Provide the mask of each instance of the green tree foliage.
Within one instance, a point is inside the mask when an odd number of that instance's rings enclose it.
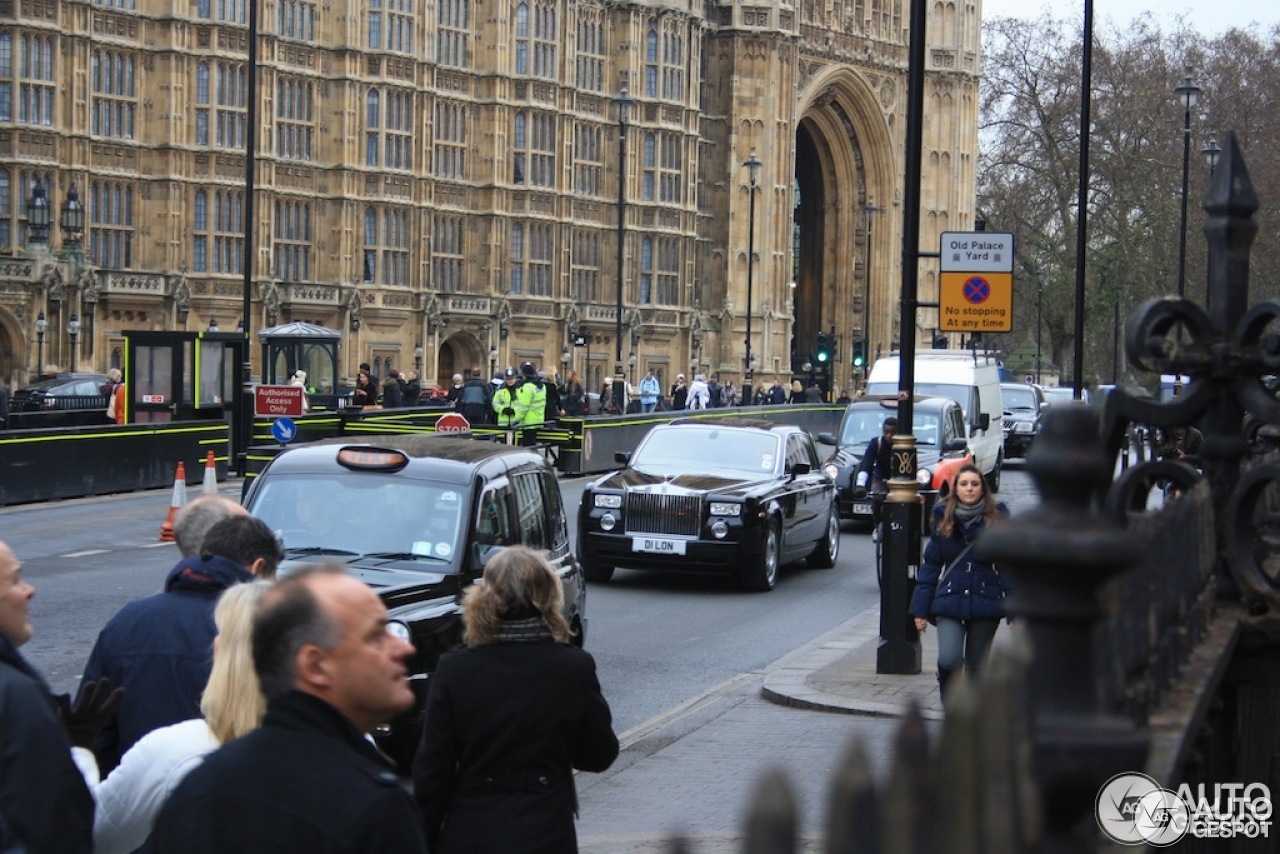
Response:
[[[1102,382],[1125,377],[1123,352],[1116,355],[1115,332],[1131,309],[1152,296],[1177,293],[1184,109],[1172,91],[1187,73],[1204,89],[1191,116],[1185,295],[1203,304],[1207,274],[1203,203],[1210,173],[1201,151],[1212,138],[1225,145],[1227,131],[1236,131],[1262,206],[1252,260],[1252,297],[1274,294],[1280,256],[1280,113],[1273,104],[1280,87],[1280,26],[1267,33],[1236,29],[1210,39],[1183,26],[1168,32],[1144,17],[1122,30],[1094,31],[1083,344],[1086,379]],[[997,343],[1008,352],[1036,338],[1037,286],[1042,287],[1040,316],[1044,363],[1069,374],[1073,361],[1082,53],[1081,24],[1045,17],[1033,21],[997,18],[984,23],[984,60],[980,112],[978,210],[993,231],[1010,231],[1016,235],[1015,331]]]

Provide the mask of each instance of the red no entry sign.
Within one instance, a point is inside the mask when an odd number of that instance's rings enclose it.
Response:
[[[437,420],[435,427],[436,433],[465,433],[469,432],[470,425],[466,418],[457,413],[446,413]]]

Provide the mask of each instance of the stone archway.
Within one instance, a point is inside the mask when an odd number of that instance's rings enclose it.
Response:
[[[795,356],[792,370],[798,370],[813,348],[819,330],[835,329],[841,345],[833,374],[833,384],[849,388],[852,372],[849,361],[854,338],[867,338],[870,353],[877,343],[891,341],[891,260],[892,234],[898,230],[889,217],[883,216],[870,233],[875,245],[868,244],[866,205],[872,201],[883,210],[896,201],[894,191],[897,168],[883,101],[864,78],[847,69],[836,69],[811,81],[797,113],[795,183],[798,195],[794,211],[795,282],[792,351]]]
[[[8,389],[15,390],[29,384],[26,368],[31,359],[28,350],[29,342],[22,334],[20,325],[16,318],[7,309],[0,309],[0,380]]]
[[[446,388],[450,387],[453,374],[460,374],[465,378],[469,378],[474,370],[480,377],[486,377],[488,369],[488,350],[476,336],[469,332],[457,332],[441,341],[437,353],[437,377],[427,378]]]

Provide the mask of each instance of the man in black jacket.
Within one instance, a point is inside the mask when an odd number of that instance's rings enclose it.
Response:
[[[212,665],[212,645],[216,632],[212,615],[218,596],[231,585],[259,578],[272,578],[284,552],[272,531],[260,520],[248,516],[239,506],[223,497],[206,496],[185,507],[175,520],[175,536],[184,551],[190,544],[193,528],[203,527],[209,519],[216,519],[198,543],[198,552],[180,561],[166,577],[163,592],[128,603],[101,630],[85,669],[82,686],[103,676],[127,690],[117,718],[103,730],[96,749],[104,773],[111,771],[136,740],[155,729],[201,716],[199,702]]]
[[[414,704],[405,662],[414,652],[412,645],[387,631],[387,610],[370,588],[333,565],[307,568],[283,580],[262,599],[253,627],[254,664],[269,705],[260,728],[210,754],[174,791],[161,811],[150,842],[155,853],[201,854],[228,851],[316,854],[356,851],[414,854],[426,851],[419,813],[384,756],[366,739],[366,734]]]
[[[89,852],[92,848],[94,801],[73,758],[72,748],[52,697],[41,678],[17,649],[34,634],[27,611],[35,589],[21,578],[20,565],[11,549],[0,541],[0,812],[9,833],[4,850],[35,852]]]

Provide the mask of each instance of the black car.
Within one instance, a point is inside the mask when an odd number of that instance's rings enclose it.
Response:
[[[102,394],[101,388],[107,381],[107,375],[94,373],[60,373],[51,377],[47,377],[14,392],[10,400],[10,412],[36,412],[78,410],[98,410],[105,420],[107,397]]]
[[[885,419],[897,414],[897,397],[869,397],[852,402],[846,408],[837,434],[819,433],[819,441],[836,448],[823,463],[823,469],[836,485],[841,518],[870,522],[873,517],[872,496],[855,493],[856,473],[870,441],[882,434]],[[958,403],[948,398],[919,396],[914,399],[912,411],[913,433],[916,440],[917,460],[916,478],[921,490],[941,496],[947,493],[955,473],[963,464],[974,461],[968,449],[962,411]]]
[[[288,450],[272,460],[250,486],[243,502],[248,510],[278,532],[286,549],[285,574],[308,562],[337,561],[376,591],[389,609],[390,630],[412,642],[417,652],[408,669],[418,701],[413,709],[377,734],[379,745],[407,771],[418,742],[429,676],[441,654],[462,640],[461,601],[463,592],[482,575],[484,563],[501,547],[518,544],[544,551],[563,581],[566,617],[580,646],[584,641],[587,626],[583,578],[570,546],[567,518],[556,476],[540,452],[466,438],[423,435],[330,438]]]
[[[1003,422],[1005,457],[1025,457],[1027,452],[1039,431],[1045,400],[1044,394],[1038,386],[1018,383],[1002,383],[1001,390],[1004,405]]]
[[[654,427],[633,453],[616,455],[625,467],[586,486],[579,512],[579,556],[588,581],[609,581],[616,567],[733,575],[748,589],[767,592],[776,585],[779,565],[805,557],[811,566],[823,568],[834,566],[841,541],[833,482],[819,470],[819,459],[811,436],[799,427],[742,419],[709,422],[696,419],[677,419]]]

